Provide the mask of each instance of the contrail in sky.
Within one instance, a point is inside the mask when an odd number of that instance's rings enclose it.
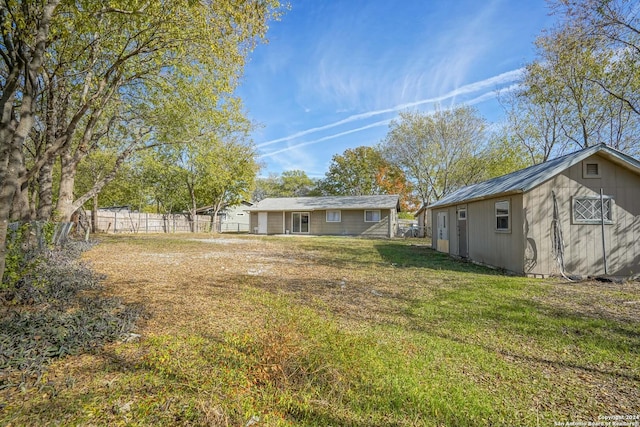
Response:
[[[388,119],[386,120],[380,121],[364,126],[335,134],[304,142],[271,152],[260,155],[257,157],[262,158],[269,157],[296,149],[302,147],[314,144],[358,132],[375,127],[387,125],[394,119]],[[348,119],[319,128],[310,129],[309,131],[300,132],[294,136],[268,142],[270,143],[274,143],[292,139],[298,136],[311,133],[317,130],[324,130],[338,125],[337,123],[341,124],[346,123]],[[496,96],[494,92],[490,92],[481,95],[467,102],[470,105],[476,104]],[[502,89],[505,93],[516,89],[520,85],[514,84]],[[425,101],[427,100],[404,105],[412,106],[421,104],[427,102],[436,102],[434,101]],[[445,94],[440,100],[448,98]],[[257,147],[263,146],[268,143],[265,143]],[[390,109],[384,111],[394,111]]]
[[[379,121],[359,128],[353,129],[336,134],[327,136],[314,140],[305,142],[272,152],[260,155],[260,158],[268,157],[295,149],[301,147],[310,145],[327,140],[332,139],[371,128],[386,125],[393,119],[386,119],[388,120]]]
[[[523,72],[525,68],[519,68],[481,81],[472,83],[453,90],[446,94],[436,97],[398,105],[390,108],[362,113],[350,116],[342,120],[325,125],[301,131],[291,135],[257,144],[256,148],[261,148],[281,142],[287,141],[298,138],[302,136],[332,128],[348,123],[369,118],[374,116],[402,110],[424,104],[439,102],[454,97],[478,91],[499,84],[515,81]],[[355,129],[335,136],[322,138],[318,140],[305,143],[267,154],[261,157],[270,156],[277,153],[303,145],[307,145],[334,137],[373,127],[373,124],[359,129]],[[377,122],[374,126],[379,126],[381,122]]]

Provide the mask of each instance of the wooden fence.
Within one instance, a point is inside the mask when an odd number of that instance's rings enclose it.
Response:
[[[182,214],[160,214],[142,213],[123,211],[98,211],[97,216],[97,232],[116,233],[184,233],[192,231],[192,221],[189,216]],[[211,232],[211,216],[196,215],[193,219],[194,228],[196,232]],[[91,211],[87,211],[86,216],[91,222]]]

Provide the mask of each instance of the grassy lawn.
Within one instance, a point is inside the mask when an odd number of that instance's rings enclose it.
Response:
[[[143,304],[147,314],[136,331],[142,339],[131,342],[117,342],[88,354],[68,356],[53,363],[36,387],[0,390],[0,425],[89,425],[440,426],[504,425],[551,426],[566,422],[594,422],[605,416],[640,416],[640,283],[572,282],[508,277],[491,270],[456,261],[425,247],[423,240],[367,240],[363,239],[187,235],[109,236],[83,256],[96,271],[107,275],[105,286],[111,294],[131,303]]]

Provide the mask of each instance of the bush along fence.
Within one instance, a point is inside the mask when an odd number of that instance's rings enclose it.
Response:
[[[212,228],[211,216],[201,215],[192,216],[185,214],[157,214],[132,212],[124,210],[118,211],[108,211],[102,210],[97,213],[96,232],[107,233],[177,233],[200,232],[211,232]],[[227,222],[221,219],[216,224],[216,232],[249,232],[249,224]],[[86,211],[86,217],[91,219],[91,211]]]

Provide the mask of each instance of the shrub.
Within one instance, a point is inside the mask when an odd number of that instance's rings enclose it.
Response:
[[[13,289],[3,291],[12,295],[0,308],[0,373],[0,389],[21,384],[38,379],[50,361],[55,358],[90,350],[107,342],[115,340],[131,331],[142,312],[140,307],[123,304],[119,299],[105,296],[101,293],[100,278],[76,259],[81,252],[87,248],[88,244],[72,242],[63,247],[40,255],[37,262],[31,262],[32,268],[18,278]]]

